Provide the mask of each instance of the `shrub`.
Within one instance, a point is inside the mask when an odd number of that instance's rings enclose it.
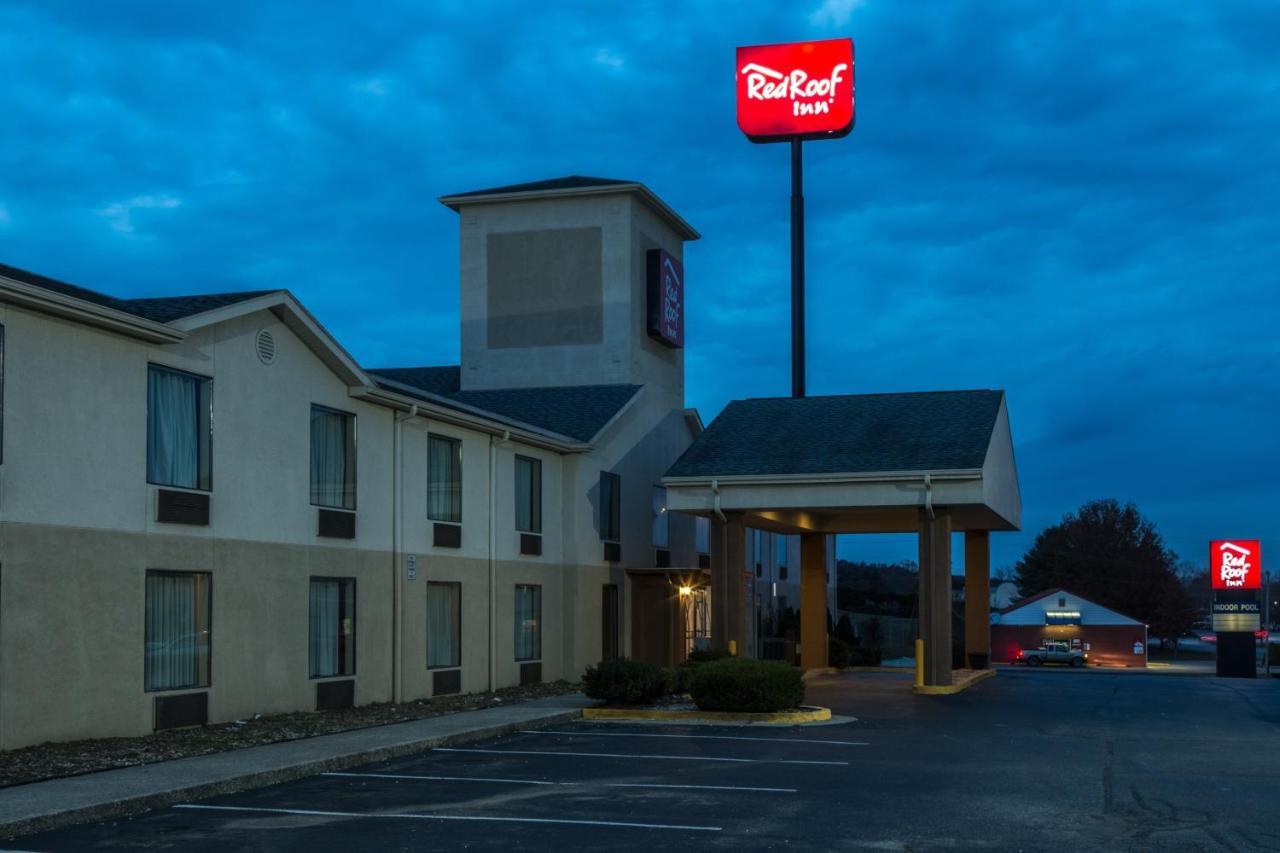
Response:
[[[689,653],[687,663],[698,663],[716,661],[728,657],[727,651],[719,649],[698,649]]]
[[[849,666],[880,666],[883,656],[883,649],[879,646],[863,646],[859,645],[852,648],[851,662]]]
[[[838,637],[829,638],[828,658],[829,666],[840,668],[853,666],[854,647],[844,640]]]
[[[609,702],[633,704],[650,702],[670,692],[670,672],[652,664],[621,658],[615,660],[602,662],[593,667],[588,667],[583,676],[583,691],[588,697]]]
[[[696,667],[691,686],[691,692],[697,708],[708,711],[771,712],[793,708],[803,704],[805,691],[801,670],[779,662],[732,658],[702,664]]]

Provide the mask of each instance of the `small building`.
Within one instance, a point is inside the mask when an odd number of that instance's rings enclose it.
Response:
[[[992,614],[991,637],[992,661],[1011,662],[1019,649],[1036,648],[1046,641],[1064,641],[1088,654],[1088,664],[1106,666],[1147,667],[1147,627],[1144,623],[1097,604],[1063,589],[1055,588],[1028,597]]]

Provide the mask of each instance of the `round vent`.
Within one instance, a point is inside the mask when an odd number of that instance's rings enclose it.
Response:
[[[257,355],[261,362],[268,365],[274,363],[276,356],[276,343],[274,337],[270,331],[266,330],[262,330],[257,333],[255,344]]]

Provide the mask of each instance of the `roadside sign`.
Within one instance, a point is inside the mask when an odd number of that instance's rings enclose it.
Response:
[[[736,58],[738,126],[751,141],[760,143],[788,141],[797,138],[812,139],[833,138],[847,135],[853,127],[855,111],[854,84],[854,46],[851,38],[739,47]]]
[[[1257,589],[1261,588],[1261,565],[1260,540],[1215,540],[1210,543],[1210,569],[1212,588],[1216,590]]]

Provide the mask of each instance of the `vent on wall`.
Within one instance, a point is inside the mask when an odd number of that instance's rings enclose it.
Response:
[[[276,358],[276,343],[273,334],[268,330],[263,329],[258,332],[255,341],[255,348],[258,357],[261,362],[268,365],[273,363]]]

